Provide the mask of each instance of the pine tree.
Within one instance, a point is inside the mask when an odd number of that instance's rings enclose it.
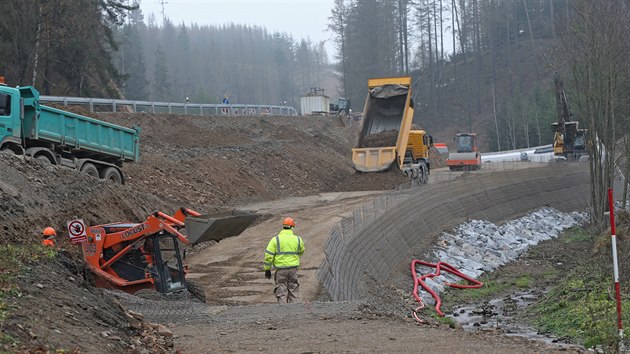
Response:
[[[171,95],[170,93],[171,89],[170,81],[167,63],[165,54],[162,49],[160,44],[156,49],[155,56],[156,60],[154,69],[154,73],[153,92],[152,96],[154,101],[167,101]]]

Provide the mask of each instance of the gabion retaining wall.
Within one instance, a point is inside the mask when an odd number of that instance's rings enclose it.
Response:
[[[358,287],[364,274],[370,275],[379,283],[385,283],[393,270],[409,257],[411,250],[420,246],[431,247],[440,232],[453,227],[470,218],[498,222],[511,219],[544,206],[550,206],[562,211],[571,211],[586,208],[589,192],[589,172],[586,164],[565,164],[539,168],[464,176],[452,182],[425,186],[405,192],[398,192],[378,198],[356,210],[351,218],[346,218],[332,230],[325,246],[325,258],[318,272],[318,278],[334,301],[359,299]]]

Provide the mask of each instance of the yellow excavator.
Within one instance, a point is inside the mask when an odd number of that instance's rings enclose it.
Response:
[[[557,122],[552,123],[552,130],[554,134],[553,150],[556,157],[562,157],[567,160],[579,160],[581,156],[586,155],[586,130],[579,128],[579,121],[570,121],[571,117],[563,82],[556,72],[554,79],[556,94]]]
[[[427,183],[431,166],[429,156],[429,150],[433,143],[433,138],[423,130],[417,129],[412,129],[412,123],[414,110],[411,92],[411,77],[392,77],[368,79],[368,93],[363,112],[363,117],[360,128],[356,148],[352,149],[352,159],[354,169],[360,172],[378,172],[387,170],[395,165],[408,177],[423,184]]]

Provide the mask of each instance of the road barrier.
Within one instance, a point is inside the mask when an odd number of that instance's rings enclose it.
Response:
[[[52,96],[40,96],[40,102],[47,103],[54,103],[63,104],[64,106],[75,105],[87,106],[90,112],[101,111],[103,107],[108,107],[106,112],[117,112],[122,108],[134,113],[142,112],[153,113],[160,113],[194,115],[254,115],[258,116],[273,115],[298,115],[297,110],[291,106],[269,105],[243,104],[211,104],[177,103],[126,100],[114,99],[94,98],[74,97]]]

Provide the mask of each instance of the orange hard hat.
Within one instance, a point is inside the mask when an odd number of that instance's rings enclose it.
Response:
[[[286,217],[283,222],[283,226],[286,226],[295,227],[295,223],[293,219],[290,217]]]
[[[56,236],[56,231],[51,227],[46,227],[43,231],[43,235],[46,236]]]

